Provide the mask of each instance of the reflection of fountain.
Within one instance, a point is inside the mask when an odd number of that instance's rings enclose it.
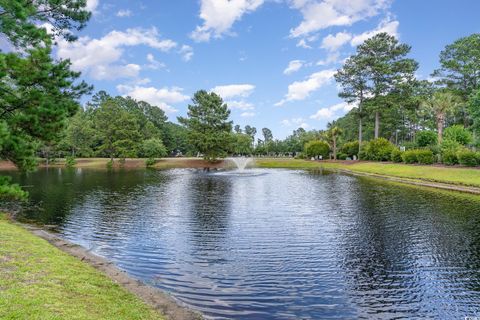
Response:
[[[228,158],[226,159],[234,163],[239,171],[244,171],[248,164],[252,162],[253,160],[252,158],[244,157],[231,157],[233,158]]]

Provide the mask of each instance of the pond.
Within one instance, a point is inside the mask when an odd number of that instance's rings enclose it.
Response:
[[[9,173],[30,192],[31,204],[20,217],[49,225],[56,225],[55,232],[109,259],[132,276],[172,294],[177,300],[210,318],[229,319],[286,319],[423,318],[462,319],[466,316],[480,316],[480,202],[473,197],[412,187],[345,175],[274,169],[248,171],[243,176],[234,172],[208,173],[185,169],[160,171],[148,170],[114,171],[75,169],[44,169],[28,175]]]

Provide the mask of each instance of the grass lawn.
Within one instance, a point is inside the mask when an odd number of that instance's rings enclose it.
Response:
[[[89,265],[63,252],[51,245],[46,241],[31,234],[26,230],[8,221],[3,214],[0,214],[0,319],[130,319],[163,319],[159,314],[136,297]]]
[[[348,170],[355,172],[373,174],[426,181],[468,186],[480,187],[480,170],[472,168],[432,166],[409,165],[392,163],[372,162],[354,162],[350,163],[341,161],[337,162],[328,162],[290,159],[256,159],[256,166],[266,168],[285,168],[300,169],[319,168]]]

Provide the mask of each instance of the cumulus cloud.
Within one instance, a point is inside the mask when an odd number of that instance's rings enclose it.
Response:
[[[244,98],[250,96],[253,91],[255,88],[255,86],[250,84],[230,84],[232,85],[227,85],[217,86],[211,89],[211,90],[219,95],[224,99],[228,99],[238,97],[242,97]]]
[[[93,13],[95,13],[98,6],[99,2],[98,0],[87,0],[86,7],[87,10]]]
[[[379,14],[381,10],[386,9],[390,4],[391,0],[303,0],[291,0],[291,6],[301,11],[303,18],[302,22],[296,27],[290,30],[290,36],[295,38],[298,37],[303,37],[323,29],[334,26],[349,26],[356,22]]]
[[[306,123],[304,118],[300,117],[296,118],[288,119],[285,119],[280,122],[283,126],[287,127],[291,127],[294,126],[297,128],[303,128],[305,129],[309,127],[310,126]]]
[[[147,29],[133,28],[123,32],[114,30],[103,37],[98,39],[93,39],[89,37],[81,37],[75,42],[70,42],[60,39],[58,40],[57,57],[64,59],[70,59],[74,70],[81,71],[89,75],[98,80],[119,78],[129,76],[135,76],[132,66],[115,64],[121,60],[125,47],[143,45],[162,51],[166,52],[177,46],[177,43],[168,39],[160,39],[158,32],[155,28]],[[129,70],[129,72],[123,72],[116,74],[119,69]]]
[[[232,100],[230,101],[226,101],[228,107],[232,109],[247,110],[252,110],[254,109],[254,105],[251,103],[241,100],[240,101],[236,100]]]
[[[157,106],[166,112],[173,113],[179,111],[174,108],[170,105],[176,103],[183,102],[189,99],[188,96],[183,94],[183,89],[178,87],[162,87],[164,88],[147,87],[139,85],[129,86],[131,85],[118,85],[117,90],[124,96],[129,96],[135,99],[147,102],[153,105]]]
[[[211,37],[218,38],[225,34],[228,34],[233,25],[236,21],[241,19],[244,14],[254,11],[264,3],[264,0],[201,0],[200,17],[203,21],[203,24],[197,27],[191,34],[191,38],[198,42],[210,41]]]
[[[364,42],[366,40],[372,37],[377,34],[382,33],[387,33],[398,38],[398,32],[399,22],[395,20],[391,20],[387,18],[380,23],[378,27],[373,30],[367,31],[363,33],[353,36],[353,37],[350,42],[352,46],[357,46]]]
[[[335,35],[330,34],[322,40],[321,48],[325,49],[329,51],[335,51],[337,50],[352,39],[352,35],[346,32],[340,32]]]
[[[255,113],[253,112],[244,112],[239,116],[244,117],[254,117],[255,115]]]
[[[292,60],[284,71],[283,73],[287,75],[294,73],[301,69],[304,64],[304,62],[300,60]]]
[[[183,45],[179,51],[179,52],[182,56],[182,59],[187,62],[191,60],[194,54],[193,49],[191,46],[187,45]]]
[[[165,64],[156,60],[153,54],[149,53],[150,54],[147,54],[146,58],[149,63],[149,64],[145,66],[150,69],[156,70],[165,68],[166,66]]]
[[[319,109],[316,113],[310,116],[311,119],[320,120],[331,120],[337,117],[337,111],[340,111],[347,112],[357,106],[354,104],[349,104],[345,102],[342,102],[331,106]]]
[[[130,17],[132,14],[131,10],[127,9],[125,10],[119,10],[116,14],[117,17]]]
[[[322,71],[311,74],[306,80],[302,81],[296,81],[289,85],[287,94],[285,96],[282,100],[275,104],[275,106],[281,106],[289,101],[299,100],[303,100],[307,98],[310,94],[331,81],[336,71],[333,69],[322,70]]]

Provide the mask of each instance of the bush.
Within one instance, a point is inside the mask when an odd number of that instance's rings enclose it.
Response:
[[[455,151],[451,150],[447,150],[443,152],[442,153],[442,160],[443,164],[448,165],[453,165],[458,164],[458,159],[457,154]]]
[[[402,160],[407,164],[409,164],[418,163],[417,152],[416,148],[411,150],[408,150],[403,153],[402,156]]]
[[[338,153],[337,155],[337,159],[340,160],[346,160],[348,156],[347,154],[343,153]]]
[[[149,167],[155,164],[156,162],[155,158],[148,158],[145,162],[147,167]]]
[[[374,140],[369,141],[363,148],[364,155],[363,159],[367,160],[380,161],[389,161],[391,158],[391,154],[395,147],[392,143],[387,140],[383,138],[379,138]]]
[[[391,161],[398,163],[402,162],[403,160],[402,156],[404,152],[396,148],[391,152]]]
[[[359,148],[359,143],[358,141],[354,141],[352,142],[348,142],[344,144],[343,145],[340,149],[340,152],[345,154],[349,157],[353,159],[353,156],[357,156],[358,158]]]
[[[68,168],[70,168],[76,165],[76,161],[75,157],[71,156],[67,156],[65,160],[65,166]]]
[[[153,158],[157,157],[159,158],[163,157],[167,155],[167,151],[161,139],[156,138],[152,138],[144,141],[143,142],[140,149],[140,156],[142,157]]]
[[[416,143],[418,147],[425,147],[437,144],[437,135],[435,132],[431,131],[421,131],[417,133],[416,138]]]
[[[419,150],[415,150],[418,163],[421,164],[433,164],[434,162],[434,155],[432,151],[428,149],[417,149]]]
[[[446,140],[450,140],[455,141],[462,145],[467,145],[472,143],[473,139],[472,134],[466,129],[461,125],[453,125],[453,126],[446,128],[443,135]]]
[[[457,155],[458,161],[461,165],[468,166],[472,167],[478,165],[477,155],[475,152],[468,149],[464,149],[459,151],[458,150]]]
[[[325,159],[328,158],[330,150],[328,143],[318,140],[314,140],[305,144],[304,151],[305,149],[305,154],[309,157],[314,157],[321,156]]]
[[[107,169],[112,169],[113,167],[113,160],[109,160],[106,164]]]

